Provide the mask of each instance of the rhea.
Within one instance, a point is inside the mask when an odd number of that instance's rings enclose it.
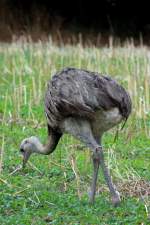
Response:
[[[66,68],[56,74],[55,74],[49,82],[45,96],[45,114],[47,119],[48,135],[48,139],[45,145],[42,144],[37,137],[30,137],[23,140],[20,146],[20,150],[23,155],[23,166],[25,166],[31,154],[35,153],[47,155],[52,153],[55,149],[61,137],[65,133],[69,133],[84,143],[92,151],[93,171],[91,190],[89,196],[90,203],[93,203],[95,198],[96,188],[99,166],[101,167],[104,177],[110,191],[113,205],[118,205],[120,201],[120,195],[112,181],[109,171],[105,163],[101,141],[104,133],[121,122],[127,120],[131,111],[131,100],[129,95],[125,89],[109,76],[102,75],[98,73],[74,68]]]

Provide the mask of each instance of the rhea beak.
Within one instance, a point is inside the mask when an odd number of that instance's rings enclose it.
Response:
[[[27,151],[23,151],[25,150],[21,148],[20,151],[22,155],[23,159],[22,169],[23,168],[25,168],[27,162],[31,154],[31,152]]]

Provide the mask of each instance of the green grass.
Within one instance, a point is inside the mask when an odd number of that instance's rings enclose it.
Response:
[[[76,46],[67,46],[57,47],[52,42],[35,44],[31,43],[17,43],[0,45],[0,224],[20,225],[33,224],[74,224],[90,225],[99,224],[127,225],[136,224],[150,224],[150,145],[150,72],[150,57],[149,50],[143,46],[136,48],[131,44],[123,47],[112,47],[99,49],[94,47],[88,48],[84,48],[80,45]],[[123,131],[120,131],[118,140],[114,143],[114,139],[116,128],[106,134],[103,139],[103,143],[106,161],[111,171],[112,176],[115,183],[121,193],[122,200],[121,204],[118,208],[114,208],[110,202],[110,196],[101,172],[99,174],[96,199],[94,206],[89,205],[87,192],[90,186],[92,174],[92,164],[90,155],[90,151],[77,140],[68,135],[64,135],[59,144],[56,150],[52,155],[48,156],[33,155],[29,163],[24,171],[15,169],[21,164],[21,157],[18,150],[22,139],[34,135],[39,136],[42,142],[45,143],[47,137],[46,122],[44,114],[43,99],[47,82],[56,71],[60,70],[67,66],[81,68],[104,73],[111,75],[129,91],[133,102],[133,111]]]

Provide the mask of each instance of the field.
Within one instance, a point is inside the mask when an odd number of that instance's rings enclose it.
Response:
[[[18,42],[10,44],[0,44],[0,224],[35,225],[41,224],[94,225],[98,224],[103,225],[141,225],[150,224],[150,53],[149,49],[143,46],[135,47],[132,42],[120,47],[113,47],[110,40],[109,47],[100,48],[92,47],[83,47],[81,43],[76,46],[56,46],[50,41],[46,43],[30,43]],[[97,189],[96,201],[93,206],[88,203],[88,193],[91,182],[92,172],[92,164],[90,151],[79,141],[68,135],[64,135],[53,154],[47,156],[33,155],[30,160],[27,166],[24,170],[18,170],[22,160],[19,150],[19,146],[23,138],[34,135],[39,136],[43,144],[46,140],[47,136],[46,122],[44,114],[43,99],[47,82],[56,71],[68,66],[87,69],[105,74],[109,74],[113,77],[128,90],[131,96],[133,104],[132,114],[126,124],[123,130],[119,132],[118,139],[114,142],[116,131],[122,127],[120,125],[104,135],[103,141],[103,145],[105,152],[105,158],[112,175],[113,180],[121,194],[122,201],[119,207],[114,208],[110,202],[110,196],[102,175],[100,171]]]

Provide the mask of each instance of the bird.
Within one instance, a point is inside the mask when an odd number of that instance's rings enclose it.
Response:
[[[63,134],[68,133],[75,137],[87,146],[91,150],[92,154],[93,172],[91,188],[89,194],[89,199],[90,203],[94,203],[95,200],[96,186],[99,168],[100,166],[110,192],[112,204],[117,207],[121,201],[120,195],[116,187],[113,183],[110,173],[104,159],[104,156],[102,144],[102,137],[104,133],[120,123],[127,120],[132,110],[132,102],[129,93],[115,80],[111,76],[95,72],[87,71],[89,70],[66,67],[52,76],[48,83],[44,102],[47,124],[48,136],[46,145],[41,143],[38,137],[32,136],[21,141],[20,150],[23,156],[23,166],[24,168],[31,154],[35,153],[47,155],[52,153],[55,150],[58,143]]]

